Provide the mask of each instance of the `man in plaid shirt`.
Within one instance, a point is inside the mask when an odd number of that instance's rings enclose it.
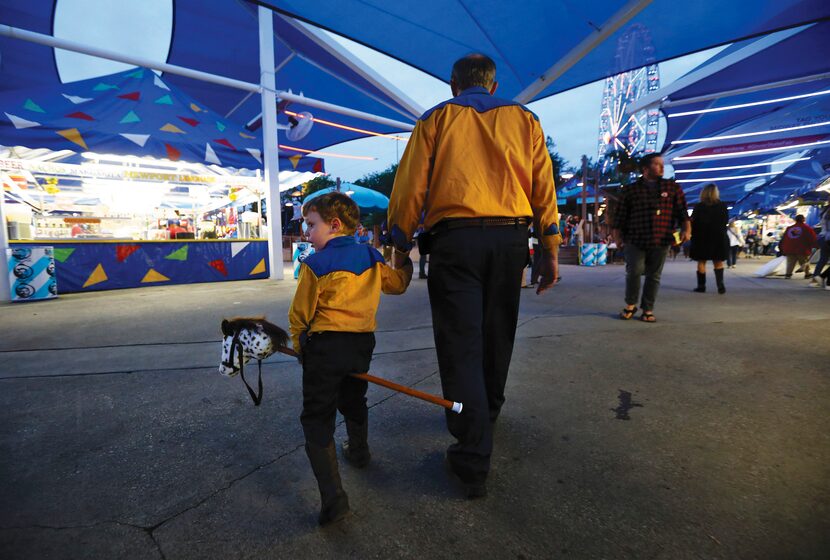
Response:
[[[640,276],[646,275],[641,302],[643,322],[655,322],[653,308],[659,287],[662,270],[676,227],[682,228],[681,244],[691,238],[691,223],[688,216],[685,196],[681,188],[672,180],[663,179],[664,165],[662,157],[658,154],[649,154],[642,159],[640,165],[642,176],[623,190],[623,199],[613,219],[614,237],[620,247],[625,246],[626,278],[625,307],[619,316],[623,319],[631,319],[636,312],[641,286]]]

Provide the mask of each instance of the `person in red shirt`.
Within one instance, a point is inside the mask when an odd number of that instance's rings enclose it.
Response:
[[[817,244],[817,236],[814,230],[810,226],[805,223],[805,218],[802,214],[795,217],[796,223],[786,229],[783,235],[779,245],[782,255],[785,255],[787,259],[785,279],[791,278],[796,262],[804,268],[805,278],[810,278],[809,259],[813,249]]]

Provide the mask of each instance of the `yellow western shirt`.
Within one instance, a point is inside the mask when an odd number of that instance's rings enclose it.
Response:
[[[289,323],[294,351],[301,352],[301,335],[327,331],[350,332],[374,332],[376,325],[375,317],[382,291],[388,294],[402,294],[411,280],[412,268],[393,269],[388,266],[378,251],[370,246],[357,244],[354,237],[350,235],[332,238],[322,250],[311,255],[301,264],[296,292],[289,311]]]
[[[556,251],[561,241],[552,165],[541,126],[536,116],[521,104],[492,97],[484,87],[474,87],[426,112],[417,122],[399,165],[388,209],[388,227],[393,241],[399,249],[406,250],[411,246],[410,241],[422,218],[426,231],[445,218],[507,217],[533,217],[539,225],[541,233],[540,240],[548,250]]]

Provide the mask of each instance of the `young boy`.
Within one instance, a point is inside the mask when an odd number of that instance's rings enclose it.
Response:
[[[297,288],[289,313],[290,332],[294,349],[300,354],[303,367],[303,408],[301,420],[306,441],[306,451],[319,487],[322,505],[318,521],[324,526],[342,519],[349,511],[348,497],[342,488],[333,436],[337,409],[346,419],[348,439],[343,445],[343,458],[359,468],[365,467],[371,458],[367,441],[368,417],[366,402],[367,382],[351,377],[350,373],[364,373],[368,371],[375,343],[375,317],[381,293],[400,294],[406,290],[412,275],[412,262],[407,258],[402,268],[391,269],[377,250],[370,246],[357,244],[354,234],[360,215],[357,205],[345,194],[332,192],[313,199],[304,205],[303,212],[308,234],[316,252],[305,260],[300,269]]]

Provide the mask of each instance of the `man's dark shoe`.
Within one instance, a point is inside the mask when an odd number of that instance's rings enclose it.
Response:
[[[444,455],[444,465],[447,472],[457,483],[461,485],[467,499],[474,499],[486,497],[487,493],[486,483],[481,483],[479,484],[466,482],[456,473],[448,456]]]
[[[371,456],[368,444],[368,420],[360,423],[347,420],[346,423],[348,438],[342,445],[343,455],[344,459],[352,465],[358,468],[365,468],[371,460]]]

